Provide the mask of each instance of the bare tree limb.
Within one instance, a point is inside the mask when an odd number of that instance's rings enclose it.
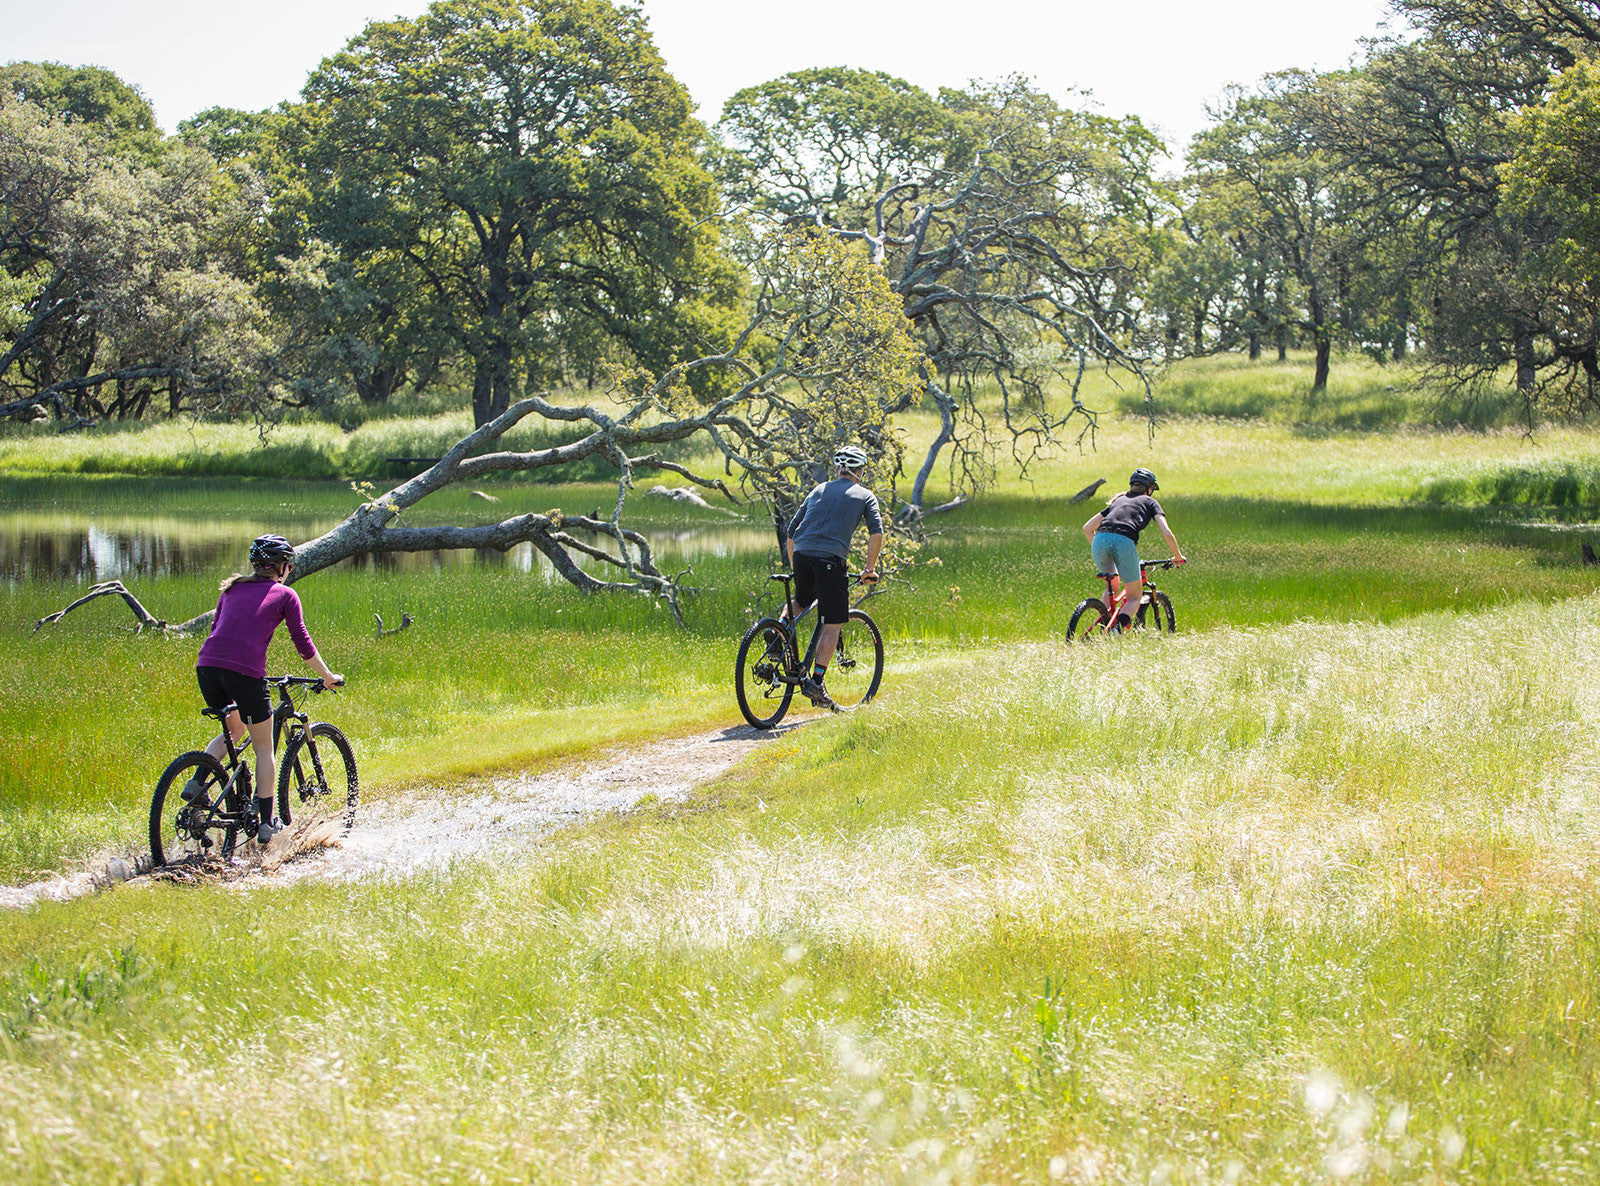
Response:
[[[122,598],[136,618],[136,633],[149,629],[172,635],[187,635],[210,623],[212,614],[208,612],[181,623],[171,624],[153,616],[123,584],[119,579],[94,585],[87,594],[63,608],[36,620],[34,633],[45,625],[57,622],[77,608],[100,597],[116,595]]]

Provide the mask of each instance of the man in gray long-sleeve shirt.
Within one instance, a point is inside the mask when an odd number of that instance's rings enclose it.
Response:
[[[861,579],[870,583],[877,580],[876,564],[883,542],[882,516],[876,496],[860,482],[868,459],[864,450],[846,444],[836,451],[833,458],[837,478],[814,487],[788,524],[788,553],[794,574],[796,603],[788,609],[792,615],[816,600],[823,625],[816,649],[814,672],[799,685],[814,705],[834,707],[824,687],[826,669],[836,650],[841,626],[848,620],[849,606],[847,564],[850,540],[864,517],[869,531],[867,559]]]

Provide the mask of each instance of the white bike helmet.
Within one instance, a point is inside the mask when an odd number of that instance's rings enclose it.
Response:
[[[860,448],[852,445],[841,445],[835,452],[832,459],[834,466],[838,469],[855,471],[865,468],[869,460],[867,453]]]

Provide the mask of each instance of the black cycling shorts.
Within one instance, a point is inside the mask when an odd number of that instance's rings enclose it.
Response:
[[[844,624],[848,620],[849,606],[847,567],[843,561],[833,557],[819,557],[797,552],[794,557],[795,598],[803,609],[813,601],[817,601],[821,620],[826,623]]]
[[[213,666],[197,666],[196,672],[201,694],[209,708],[221,710],[231,705],[237,705],[242,719],[247,725],[267,721],[271,716],[270,698],[266,679],[248,676],[232,670]]]

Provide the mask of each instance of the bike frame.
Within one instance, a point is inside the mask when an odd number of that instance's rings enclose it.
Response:
[[[1106,586],[1106,601],[1109,611],[1106,621],[1099,626],[1102,631],[1107,628],[1107,624],[1115,622],[1128,597],[1125,586],[1121,592],[1114,592],[1115,583],[1119,580],[1119,573],[1096,573]],[[1140,569],[1143,582],[1140,605],[1153,604],[1153,594],[1158,591],[1149,574],[1153,568],[1169,569],[1176,563],[1171,560],[1140,561]],[[1132,607],[1137,612],[1139,606]]]
[[[241,771],[248,769],[244,760],[244,748],[236,745],[227,724],[228,711],[206,710],[206,715],[216,715],[220,721],[227,754],[228,777],[211,804],[204,826],[209,827],[215,822],[243,826],[252,816],[254,803],[246,803],[237,811],[228,810],[226,805],[235,792]],[[321,684],[320,678],[284,676],[269,680],[277,687],[278,701],[272,711],[274,755],[282,752],[286,736],[293,728],[306,729],[310,715],[297,709],[289,693],[289,687]]]
[[[295,684],[319,684],[321,680],[317,678],[285,676],[269,681],[277,686],[279,700],[272,712],[274,754],[281,752],[286,735],[290,727],[286,722],[292,721],[303,730],[309,721],[309,714],[298,710],[287,689]],[[242,747],[237,748],[227,727],[224,713],[223,733],[230,766],[241,762]]]
[[[770,580],[782,582],[784,589],[784,606],[777,619],[785,628],[792,643],[797,641],[800,622],[819,604],[816,600],[810,603],[791,620],[788,616],[790,608],[795,603],[792,593],[793,573],[768,575]],[[788,653],[798,657],[798,667],[788,669],[779,677],[783,682],[798,685],[809,669],[817,648],[823,623],[819,614],[804,656],[799,656],[797,647],[791,646]],[[880,591],[875,587],[852,603],[852,608],[856,608]],[[848,574],[853,583],[860,584],[860,574]]]
[[[797,641],[800,624],[819,604],[815,601],[810,603],[791,619],[788,614],[795,601],[792,595],[792,574],[772,574],[771,579],[781,581],[784,586],[784,606],[777,619],[783,625],[792,645],[786,650],[785,661],[786,670],[778,675],[783,682],[796,685],[800,683],[815,653],[823,624],[819,613],[804,656],[799,655]],[[797,666],[791,665],[790,658],[796,659]]]

